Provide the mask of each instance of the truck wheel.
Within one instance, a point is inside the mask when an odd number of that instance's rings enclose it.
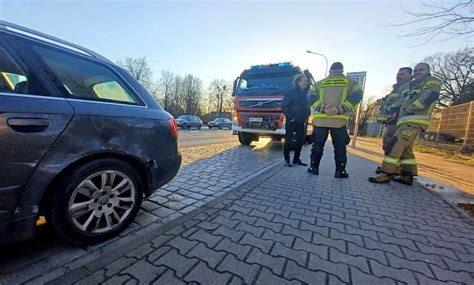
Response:
[[[253,137],[253,135],[252,134],[239,132],[238,136],[239,140],[239,141],[242,145],[246,145],[247,146],[251,144]]]

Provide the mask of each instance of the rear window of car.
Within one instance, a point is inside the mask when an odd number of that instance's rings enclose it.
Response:
[[[98,98],[118,101],[123,102],[135,102],[133,98],[127,92],[122,86],[115,81],[110,81],[106,82],[100,83],[93,85],[93,89]]]
[[[59,79],[71,98],[113,102],[131,104],[142,104],[142,102],[131,92],[117,75],[111,70],[101,64],[97,63],[63,52],[37,45],[33,45],[34,50],[36,51],[47,66],[51,69],[55,76]]]

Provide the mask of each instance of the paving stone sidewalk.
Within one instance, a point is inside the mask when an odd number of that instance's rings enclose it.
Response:
[[[368,183],[367,177],[375,168],[375,164],[359,157],[350,156],[349,179],[341,180],[333,178],[332,154],[328,150],[319,176],[309,175],[304,167],[287,168],[279,165],[207,204],[165,225],[154,238],[132,251],[125,248],[116,248],[114,252],[103,252],[100,260],[83,264],[68,272],[57,272],[57,278],[49,278],[53,284],[98,284],[182,284],[186,283],[199,284],[474,284],[474,227],[471,221],[436,196],[419,186],[410,187],[398,184],[376,185]],[[309,148],[303,151],[307,158]]]
[[[38,239],[0,249],[0,284],[19,284],[27,282],[34,284],[46,282],[92,261],[102,259],[102,255],[124,248],[131,250],[152,239],[163,225],[184,215],[200,207],[258,175],[282,159],[282,144],[270,144],[266,146],[260,144],[249,148],[241,146],[233,148],[209,158],[202,159],[181,168],[175,179],[159,190],[148,200],[144,202],[137,218],[119,237],[94,246],[80,247],[68,244],[56,238],[54,234],[47,230],[42,231]]]

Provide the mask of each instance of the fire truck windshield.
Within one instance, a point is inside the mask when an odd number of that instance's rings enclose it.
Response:
[[[237,90],[236,94],[242,96],[246,96],[250,93],[267,93],[272,90],[283,91],[288,90],[292,88],[292,83],[294,72],[293,74],[278,72],[280,73],[254,74],[245,77],[241,77],[238,83]]]

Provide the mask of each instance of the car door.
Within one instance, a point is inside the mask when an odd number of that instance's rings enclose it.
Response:
[[[228,119],[224,119],[225,124],[225,128],[231,128],[232,126],[232,122]]]
[[[0,33],[0,164],[0,232],[10,218],[26,185],[39,164],[73,117],[74,111],[69,103],[58,95],[57,91],[44,74],[36,61],[30,54],[27,40],[19,40],[6,33]]]
[[[192,116],[192,121],[193,127],[197,127],[196,128],[199,126],[199,120],[196,116]]]
[[[151,149],[156,149],[156,137],[169,130],[163,128],[162,121],[158,120],[161,113],[159,109],[149,108],[145,102],[126,81],[120,73],[110,66],[93,59],[42,45],[37,45],[32,48],[45,66],[63,87],[62,91],[68,102],[74,107],[75,115],[61,141],[63,145],[61,152],[64,161],[75,161],[79,157],[97,153],[107,153],[112,152],[135,156],[140,158]]]

